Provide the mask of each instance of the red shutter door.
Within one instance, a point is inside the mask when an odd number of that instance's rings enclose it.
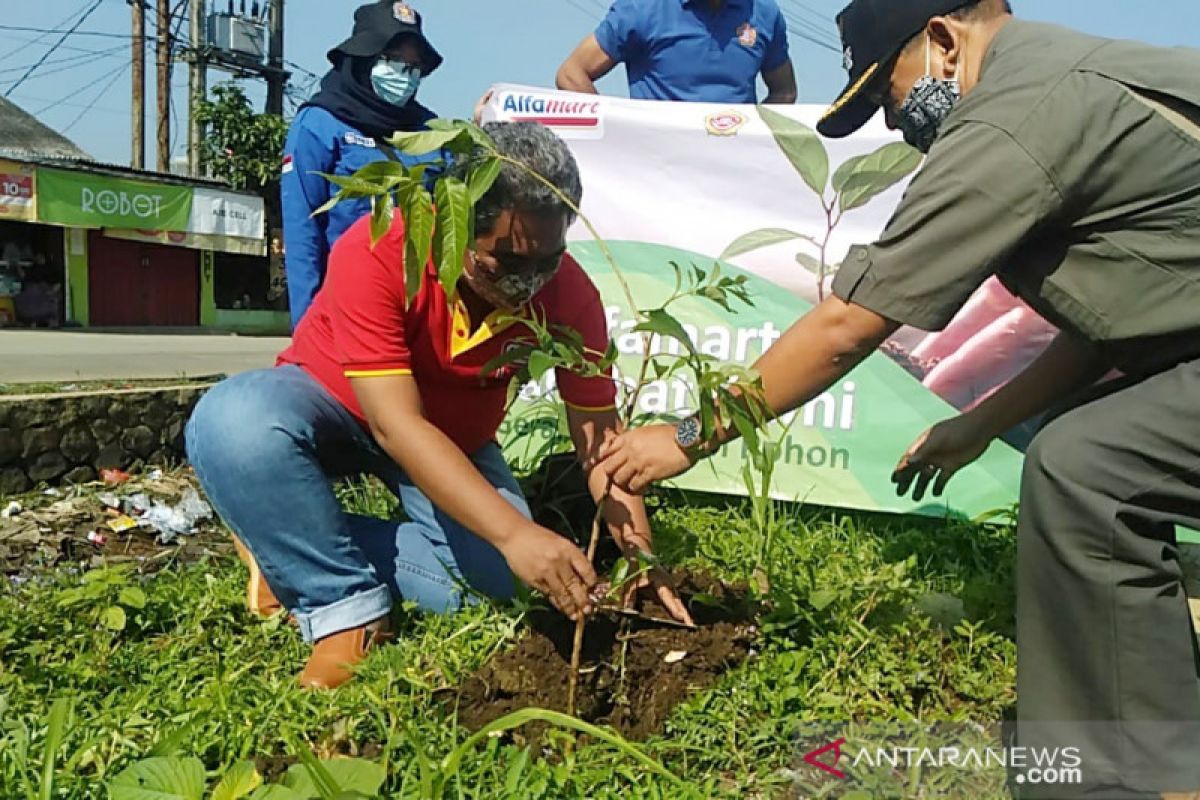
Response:
[[[109,238],[96,230],[89,234],[89,291],[90,325],[100,327],[160,326],[195,326],[199,324],[199,254],[195,250]]]

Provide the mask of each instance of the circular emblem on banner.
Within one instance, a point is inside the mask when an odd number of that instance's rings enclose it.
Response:
[[[707,115],[706,120],[706,129],[710,135],[719,136],[735,136],[748,121],[744,115],[737,111],[731,109]]]
[[[739,43],[745,47],[752,48],[757,42],[757,29],[749,22],[745,22],[738,28],[737,33]]]

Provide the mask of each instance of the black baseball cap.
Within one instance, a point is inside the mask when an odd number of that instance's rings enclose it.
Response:
[[[328,59],[336,66],[341,57],[348,56],[368,58],[375,58],[384,52],[396,37],[407,34],[415,36],[424,51],[422,72],[426,77],[440,66],[444,59],[433,46],[423,32],[422,17],[409,3],[396,0],[378,0],[355,10],[353,32],[351,37],[328,53]]]
[[[974,0],[855,0],[836,17],[844,50],[844,63],[849,75],[848,85],[818,123],[818,132],[832,139],[846,137],[865,125],[880,108],[866,96],[865,89],[914,36],[921,32],[932,17],[951,13],[971,4]]]

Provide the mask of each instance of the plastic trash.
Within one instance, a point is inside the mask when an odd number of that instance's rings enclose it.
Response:
[[[121,508],[121,499],[114,493],[98,493],[95,498],[106,508],[117,509]]]
[[[135,516],[143,514],[147,511],[155,504],[145,493],[138,493],[125,498],[117,507],[122,508],[127,513]]]
[[[106,535],[97,530],[92,530],[87,535],[88,542],[99,548],[104,547],[107,543],[108,540]]]
[[[157,541],[161,544],[171,544],[177,537],[195,533],[198,522],[212,517],[212,508],[198,494],[195,489],[189,488],[177,505],[171,506],[156,500],[142,515],[138,523],[143,527],[152,528],[158,532]]]
[[[12,500],[0,513],[0,518],[10,519],[16,516],[22,512],[23,508],[20,503]]]
[[[164,471],[161,469],[153,469],[148,476],[149,480],[154,481],[159,481],[163,479],[164,475]]]

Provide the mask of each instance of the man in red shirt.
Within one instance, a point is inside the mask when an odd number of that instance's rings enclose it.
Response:
[[[187,427],[188,455],[211,501],[236,535],[251,571],[250,604],[259,613],[288,608],[314,650],[299,680],[307,687],[334,687],[347,680],[372,643],[387,634],[387,617],[396,596],[437,612],[454,609],[466,601],[465,587],[499,599],[513,595],[514,577],[541,591],[571,619],[592,612],[589,593],[598,578],[578,546],[531,521],[528,507],[494,439],[504,414],[512,367],[485,374],[484,367],[527,331],[501,317],[526,313],[579,331],[587,347],[600,355],[608,346],[606,320],[599,294],[579,265],[565,251],[565,236],[574,214],[554,193],[523,170],[507,165],[476,209],[476,238],[455,291],[448,297],[428,262],[420,289],[406,308],[403,219],[372,248],[368,219],[361,220],[333,247],[326,282],[275,368],[235,376],[204,396]],[[595,466],[600,446],[620,431],[611,377],[583,378],[560,369],[557,379],[571,434],[595,498],[603,497],[608,481]],[[578,204],[582,191],[577,166],[567,147],[549,130],[532,122],[487,127],[500,152],[523,162]],[[399,497],[411,522],[400,525],[344,514],[331,488],[334,477],[356,473],[376,474]],[[641,500],[618,489],[608,499],[604,512],[612,535],[625,552],[650,549],[649,523]],[[678,619],[687,621],[687,611],[669,587],[659,584],[659,596]]]

